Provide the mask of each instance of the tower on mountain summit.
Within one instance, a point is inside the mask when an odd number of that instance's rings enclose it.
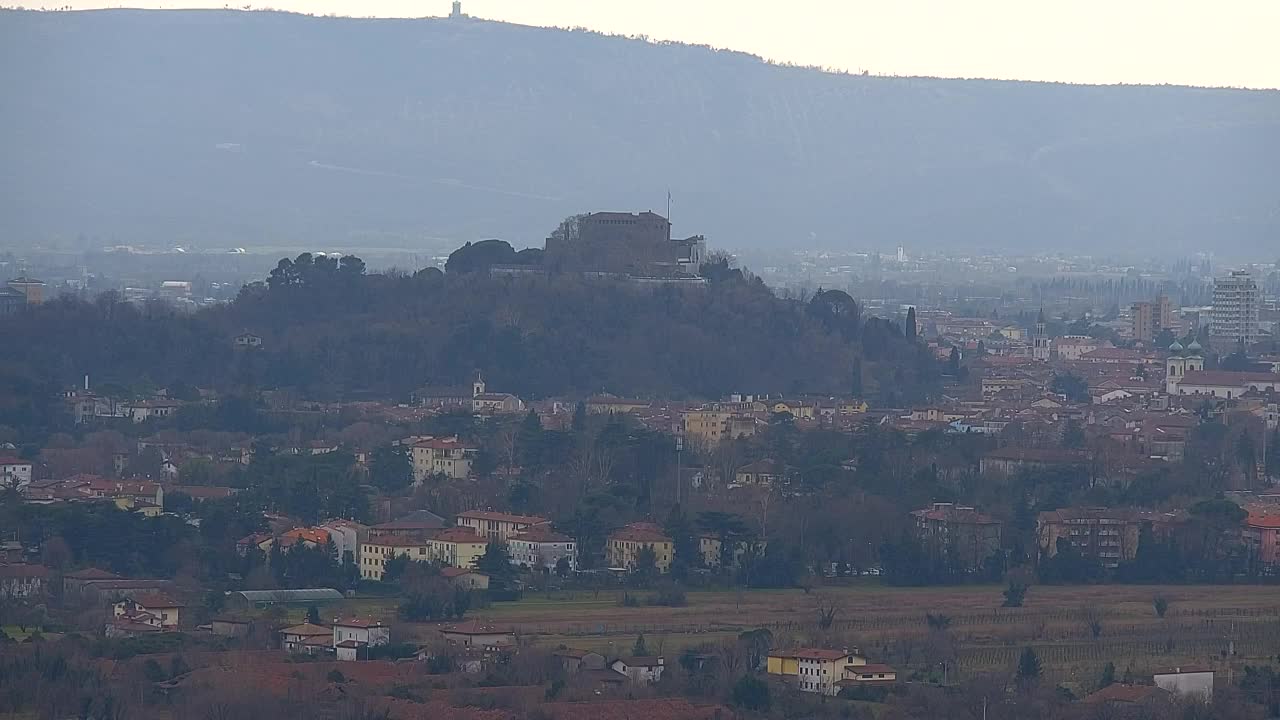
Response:
[[[452,7],[450,15],[450,19],[461,19],[466,17],[462,11],[462,4],[461,0],[454,0],[452,3]]]

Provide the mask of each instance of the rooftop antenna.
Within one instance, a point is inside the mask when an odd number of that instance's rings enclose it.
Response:
[[[670,241],[671,215],[671,207],[672,197],[670,189],[668,187],[667,192],[667,210],[666,214],[668,222],[668,238]]]

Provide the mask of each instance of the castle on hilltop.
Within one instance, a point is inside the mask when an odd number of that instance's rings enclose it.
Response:
[[[697,277],[707,253],[705,236],[697,235],[682,239],[671,238],[671,221],[657,213],[647,211],[642,213],[598,212],[577,216],[565,222],[546,240],[544,264],[553,271],[571,271],[624,274],[634,277],[671,278]]]

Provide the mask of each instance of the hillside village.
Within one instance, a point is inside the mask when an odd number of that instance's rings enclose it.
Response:
[[[1280,355],[1255,354],[1231,370],[1190,331],[1165,346],[1150,341],[1121,347],[1086,336],[1047,337],[1043,312],[1028,333],[1015,326],[911,310],[904,333],[929,349],[948,377],[943,394],[925,405],[881,407],[864,395],[814,396],[743,392],[713,401],[617,397],[522,398],[491,387],[477,370],[469,387],[424,386],[407,402],[323,402],[263,390],[247,413],[279,431],[261,432],[199,430],[190,419],[234,410],[222,393],[202,388],[129,397],[83,385],[65,390],[61,403],[79,435],[56,435],[43,449],[9,447],[1,463],[11,513],[42,509],[43,533],[8,532],[0,572],[7,627],[27,627],[25,642],[85,635],[140,648],[251,651],[269,676],[275,656],[324,663],[373,663],[398,678],[416,661],[429,671],[520,685],[510,674],[518,656],[542,657],[536,675],[593,696],[633,697],[638,686],[661,688],[674,663],[685,674],[718,660],[715,651],[677,655],[651,651],[640,636],[631,651],[530,645],[531,627],[488,620],[486,609],[540,594],[617,593],[623,605],[683,606],[688,589],[838,585],[863,578],[906,584],[993,582],[1034,572],[1046,583],[1116,581],[1147,572],[1154,581],[1271,581],[1280,565],[1280,494],[1274,494]],[[761,681],[820,696],[883,697],[883,689],[924,675],[897,650],[863,653],[800,634],[760,645],[753,666]],[[799,546],[792,514],[847,483],[874,483],[884,473],[915,478],[895,502],[924,498],[894,518],[881,517],[864,546]],[[127,560],[114,549],[85,546],[112,525],[129,525],[140,543],[190,535],[206,547],[206,559]],[[214,662],[156,677],[155,692],[171,697],[206,685],[221,671]],[[1158,674],[1135,686],[1142,702],[1171,698],[1200,675]],[[593,493],[626,486],[646,494],[621,513]],[[577,497],[535,499],[554,477],[583,489],[588,515]],[[1229,509],[1177,501],[1209,482]],[[1072,500],[1025,519],[1027,492]],[[982,492],[978,480],[995,488],[1022,481],[1022,500]],[[708,706],[680,702],[671,716],[707,718]],[[1169,551],[1180,554],[1191,576],[1152,559]],[[101,530],[58,530],[58,518],[91,523]],[[1211,549],[1200,541],[1210,521],[1217,536]],[[891,470],[881,465],[883,452],[907,464]]]

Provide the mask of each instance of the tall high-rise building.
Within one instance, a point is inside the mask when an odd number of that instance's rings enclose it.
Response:
[[[1141,301],[1134,303],[1131,310],[1132,333],[1135,340],[1140,342],[1149,343],[1165,329],[1178,333],[1178,328],[1174,316],[1172,304],[1168,296],[1162,294],[1154,301]]]
[[[1257,283],[1248,271],[1232,271],[1229,275],[1215,279],[1210,331],[1211,336],[1217,345],[1223,346],[1242,345],[1247,348],[1257,341],[1259,320],[1260,295]]]

